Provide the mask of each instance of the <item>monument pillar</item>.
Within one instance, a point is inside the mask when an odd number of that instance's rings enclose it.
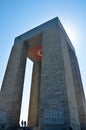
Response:
[[[20,111],[21,107],[22,94],[23,88],[24,76],[25,72],[26,60],[27,53],[26,44],[24,43],[16,43],[12,48],[8,63],[4,79],[3,81],[1,90],[0,95],[0,125],[5,125],[5,128],[16,126],[19,124]]]
[[[63,130],[61,129],[68,130],[71,126],[73,129],[74,130],[80,130],[80,127],[78,114],[76,100],[75,96],[73,80],[70,62],[67,47],[67,42],[64,37],[61,33],[59,28],[57,25],[57,28],[54,26],[47,31],[43,33],[42,52],[42,56],[41,75],[40,96],[40,100],[39,105],[40,103],[39,114],[39,128],[42,130],[51,130],[49,129],[58,130]]]
[[[77,59],[76,54],[73,53],[73,52],[69,47],[68,45],[69,57],[70,55],[70,60],[72,71],[73,79],[74,83],[74,87],[76,96],[77,104],[79,117],[81,128],[81,129],[85,130],[83,129],[86,129],[86,104],[85,97],[83,89],[82,80],[81,79],[80,72]]]
[[[72,72],[72,70],[71,66],[69,53],[68,48],[69,44],[68,46],[66,39],[65,41],[65,38],[62,33],[61,30],[62,29],[58,29],[60,30],[60,34],[62,47],[63,56],[64,62],[65,77],[66,87],[67,93],[68,103],[69,109],[70,121],[70,125],[73,129],[74,130],[79,130],[80,128],[79,115],[78,114],[77,103],[75,93],[76,95],[75,91],[74,86],[75,88],[74,84]],[[66,120],[68,120],[68,116],[66,112]]]
[[[40,76],[41,62],[37,61],[38,62],[34,62],[33,68],[32,79],[31,91],[30,96],[29,111],[28,120],[28,126],[32,127],[37,126],[38,126],[38,122],[39,108],[39,98],[40,84]]]

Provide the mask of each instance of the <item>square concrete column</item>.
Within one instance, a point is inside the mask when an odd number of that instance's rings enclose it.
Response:
[[[24,79],[25,68],[26,64],[27,51],[26,44],[24,43],[16,43],[12,48],[8,63],[5,74],[0,94],[0,125],[4,125],[5,127],[5,128],[17,126],[19,123],[20,113],[21,105],[22,95]]]
[[[28,121],[28,125],[29,127],[33,127],[38,126],[38,122],[39,110],[39,98],[40,92],[39,94],[40,90],[40,76],[41,70],[40,72],[41,68],[41,62],[37,61],[38,62],[34,62],[33,68],[32,79],[31,90],[30,97],[29,110]]]
[[[58,26],[53,26],[52,28],[47,31],[43,33],[43,38],[42,45],[43,47],[42,52],[42,56],[41,75],[41,81],[40,92],[40,96],[39,120],[39,128],[42,130],[63,130],[61,129],[68,130],[71,126],[73,129],[74,130],[80,130],[80,126],[79,121],[77,108],[75,95],[74,91],[74,87],[71,68],[68,52],[67,47],[67,42],[63,35],[62,36]],[[75,112],[75,116],[74,114]]]
[[[72,71],[73,79],[74,83],[74,87],[76,96],[77,105],[79,117],[81,128],[82,130],[86,130],[86,105],[85,101],[86,103],[85,98],[82,82],[81,79],[80,72],[77,59],[76,55],[69,47],[68,45],[69,57],[70,55],[70,60]]]
[[[74,130],[79,130],[80,128],[80,123],[79,119],[78,110],[76,96],[74,82],[72,72],[72,67],[70,61],[70,57],[69,53],[70,53],[68,49],[68,44],[64,36],[63,35],[62,31],[59,27],[60,36],[61,40],[60,38],[61,42],[63,55],[64,62],[65,76],[66,86],[68,101],[69,110],[70,120],[70,125],[73,129]],[[67,116],[66,117],[67,119]]]

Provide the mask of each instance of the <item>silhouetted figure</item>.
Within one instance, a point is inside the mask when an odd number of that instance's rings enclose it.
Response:
[[[23,126],[23,119],[21,122],[22,128]]]
[[[24,121],[24,127],[26,127],[26,121]]]
[[[73,130],[71,126],[69,129],[69,130]]]
[[[82,126],[81,129],[82,130],[83,130]]]

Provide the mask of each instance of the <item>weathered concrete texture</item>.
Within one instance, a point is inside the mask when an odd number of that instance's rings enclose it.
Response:
[[[23,86],[24,77],[26,61],[26,56],[27,52],[26,49],[26,45],[25,43],[21,43],[19,44],[15,44],[12,49],[9,59],[5,75],[2,86],[0,94],[0,125],[4,124],[5,126],[5,128],[16,126],[19,124],[20,111],[21,105],[22,94]]]
[[[80,130],[81,126],[82,130],[86,130],[86,110],[84,93],[83,91],[81,79],[76,56],[75,55],[75,51],[67,35],[58,18],[54,18],[56,19],[51,20],[32,30],[27,32],[24,34],[20,36],[15,39],[15,43],[12,49],[6,71],[1,90],[0,95],[0,125],[5,125],[5,128],[11,127],[18,125],[19,121],[21,103],[23,87],[24,77],[26,62],[26,58],[27,56],[34,62],[32,80],[30,103],[28,119],[28,126],[36,129],[37,128],[41,130],[69,130],[71,126],[73,130]],[[42,46],[42,62],[37,61],[36,57],[30,52],[31,49],[38,47],[38,46]],[[35,56],[36,56],[37,52],[36,52]]]
[[[85,98],[83,88],[81,79],[80,72],[78,64],[77,58],[75,54],[68,45],[68,50],[69,52],[71,65],[73,78],[74,84],[75,93],[77,102],[78,111],[80,123],[82,130],[86,130],[86,107],[85,104],[86,106],[85,102]]]
[[[43,57],[42,58],[41,77],[40,96],[40,102],[39,107],[40,105],[39,112],[39,128],[42,130],[64,130],[62,129],[69,130],[70,125],[73,129],[74,130],[80,130],[78,114],[77,109],[76,101],[75,97],[73,80],[70,62],[67,47],[67,43],[64,37],[65,36],[61,34],[61,30],[56,26],[54,26],[47,31],[43,33],[43,39],[42,44],[43,48],[42,53]]]
[[[70,58],[68,48],[68,44],[65,38],[61,29],[59,27],[60,32],[59,32],[61,37],[61,41],[63,53],[64,65],[65,69],[65,73],[66,87],[67,93],[68,97],[67,95],[68,99],[69,108],[70,118],[71,122],[70,123],[73,129],[76,130],[80,129],[80,126],[78,114],[77,104],[76,100],[75,91],[74,87],[76,87],[74,85],[72,71],[70,60]]]
[[[29,108],[28,122],[28,126],[31,127],[38,126],[38,122],[39,108],[39,96],[40,92],[39,94],[40,88],[40,74],[41,70],[40,72],[41,66],[41,62],[37,61],[39,62],[35,62],[33,66],[32,82],[31,89],[30,99]]]

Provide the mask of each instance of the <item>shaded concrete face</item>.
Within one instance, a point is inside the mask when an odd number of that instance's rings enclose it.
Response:
[[[37,127],[41,130],[67,130],[71,127],[75,130],[80,130],[80,126],[84,130],[86,130],[86,124],[85,126],[86,118],[86,110],[85,101],[82,84],[81,82],[79,70],[77,60],[74,49],[72,45],[59,20],[54,19],[40,26],[35,29],[24,34],[16,39],[10,55],[7,67],[0,94],[0,102],[2,102],[2,104],[0,104],[0,124],[5,124],[5,128],[16,126],[18,125],[19,121],[21,105],[23,87],[26,62],[26,58],[28,57],[30,59],[34,62],[33,69],[31,89],[30,102],[29,106],[28,121],[28,126],[31,127]]]
[[[41,62],[37,61],[39,62],[35,62],[33,66],[32,80],[31,89],[30,100],[29,109],[28,122],[28,126],[32,127],[35,126],[33,127],[37,126],[38,126],[39,122],[39,106],[40,92],[40,80],[41,66]]]
[[[7,67],[4,78],[2,85],[1,91],[0,94],[0,126],[4,125],[6,129],[7,128],[12,126],[18,126],[19,122],[20,113],[21,103],[23,87],[24,77],[24,75],[26,63],[27,48],[25,44],[26,43],[22,43],[20,44],[15,44],[12,49],[9,59]]]
[[[78,64],[77,58],[75,54],[68,45],[69,57],[70,55],[70,60],[72,71],[74,85],[75,93],[77,102],[77,106],[78,110],[79,118],[81,126],[82,129],[86,129],[86,110],[85,101],[85,97],[83,89],[82,80],[81,82],[80,72]]]
[[[42,61],[41,60],[41,58],[39,58],[43,55],[41,54],[40,53],[40,49],[42,49],[42,35],[44,34],[40,33],[42,34],[37,35],[34,37],[30,38],[27,42],[29,46],[27,55],[29,59],[30,59],[34,62]]]

